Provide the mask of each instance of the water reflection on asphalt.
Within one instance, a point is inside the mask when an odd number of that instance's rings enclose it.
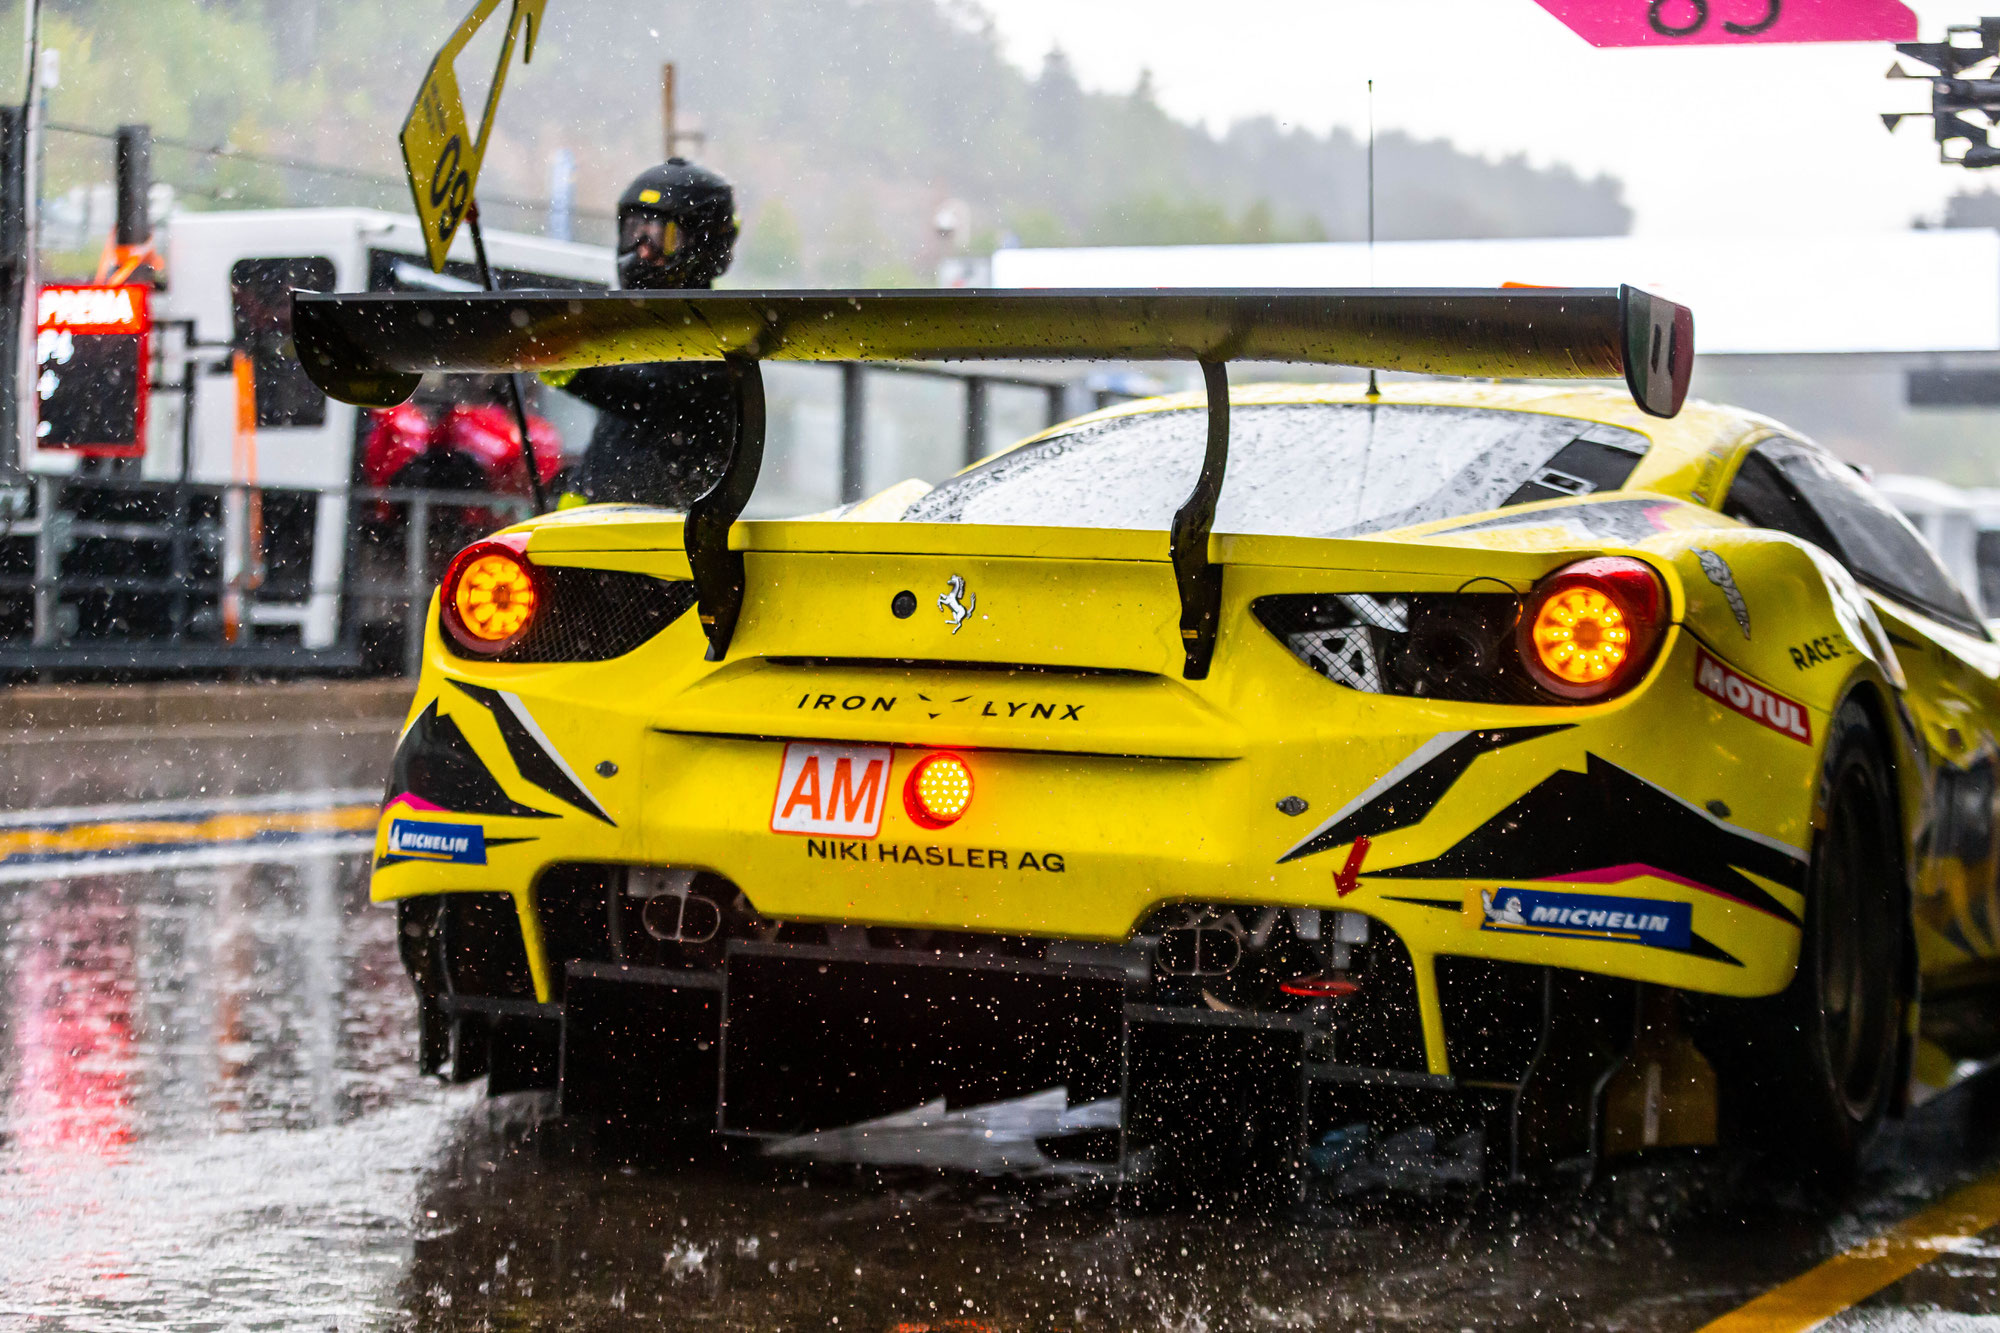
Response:
[[[390,913],[367,905],[362,859],[322,856],[265,864],[9,885],[0,903],[0,1324],[45,1329],[508,1329],[1221,1330],[1587,1326],[1639,1330],[1690,1329],[1987,1165],[1994,1117],[1972,1096],[1933,1103],[1897,1142],[1866,1202],[1828,1218],[1714,1160],[1682,1159],[1629,1166],[1589,1199],[1478,1196],[1445,1180],[1426,1194],[1332,1198],[1284,1216],[1122,1208],[1105,1178],[1044,1162],[1032,1139],[1060,1110],[1028,1104],[974,1114],[924,1115],[770,1156],[636,1137],[609,1140],[554,1120],[546,1098],[438,1088],[413,1074],[413,1004],[396,959]],[[1909,1281],[1886,1309],[1857,1312],[1840,1327],[1928,1327],[1910,1303],[1973,1313],[2000,1307],[2000,1245],[1986,1245]]]
[[[468,1103],[418,1081],[408,1059],[409,1002],[388,917],[367,907],[361,862],[319,857],[281,864],[20,884],[0,895],[0,1243],[0,1314],[80,1327],[192,1325],[316,1328],[394,1309],[394,1287],[409,1258],[409,1203],[449,1134],[451,1107]]]

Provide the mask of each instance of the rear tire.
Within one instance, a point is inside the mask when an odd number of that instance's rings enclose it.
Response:
[[[1791,1169],[1836,1187],[1851,1181],[1863,1152],[1897,1102],[1910,1002],[1906,973],[1908,910],[1895,791],[1878,727],[1866,707],[1851,697],[1834,716],[1815,802],[1815,823],[1798,966],[1791,983],[1778,995],[1732,1007],[1718,1017],[1738,1030],[1733,1040],[1723,1034],[1735,1106],[1724,1108],[1739,1129]]]

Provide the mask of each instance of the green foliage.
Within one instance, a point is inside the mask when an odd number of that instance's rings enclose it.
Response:
[[[1328,238],[1319,218],[1309,215],[1293,224],[1280,223],[1269,201],[1260,197],[1234,219],[1222,203],[1215,200],[1149,193],[1109,203],[1091,223],[1090,242],[1105,245],[1157,245],[1317,241]]]
[[[763,279],[774,283],[797,279],[802,272],[803,237],[795,217],[780,198],[773,198],[762,206],[744,225],[744,238],[739,246],[736,266],[739,276]]]
[[[512,72],[481,186],[483,207],[496,226],[538,228],[540,209],[508,206],[504,197],[542,198],[555,149],[575,153],[582,237],[608,240],[608,213],[625,180],[661,155],[658,103],[661,62],[678,63],[682,123],[706,134],[694,155],[734,179],[745,221],[743,273],[774,281],[827,282],[930,273],[942,251],[931,218],[946,197],[970,203],[974,236],[1033,244],[1126,244],[1359,238],[1365,230],[1365,150],[1347,131],[1318,134],[1255,119],[1217,135],[1164,112],[1145,78],[1129,93],[1086,92],[1059,50],[1031,75],[1007,63],[985,13],[965,0],[738,0],[725,4],[552,0],[535,63]],[[48,43],[63,51],[64,81],[51,104],[55,118],[99,127],[144,120],[160,134],[330,163],[389,178],[375,185],[158,149],[159,175],[209,204],[352,203],[405,208],[396,133],[431,54],[465,12],[470,0],[48,0]],[[1618,181],[1464,154],[1447,143],[1387,134],[1378,150],[1378,234],[1385,238],[1619,233],[1631,220]],[[108,178],[108,147],[100,141],[52,136],[50,190]],[[0,31],[18,31],[18,1],[0,8]],[[460,69],[470,94],[488,75]]]
[[[1076,235],[1067,223],[1051,209],[1030,207],[1011,213],[1007,220],[1007,228],[1016,244],[1029,247],[1055,247],[1076,244]],[[990,233],[985,236],[983,245],[975,245],[973,249],[991,249],[995,240]]]

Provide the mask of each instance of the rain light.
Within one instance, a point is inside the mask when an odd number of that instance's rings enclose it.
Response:
[[[934,753],[920,760],[911,771],[905,786],[905,805],[910,817],[922,827],[941,828],[954,822],[962,816],[969,805],[973,792],[973,780],[968,766],[959,756],[949,753]]]

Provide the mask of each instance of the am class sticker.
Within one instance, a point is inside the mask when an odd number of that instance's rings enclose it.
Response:
[[[391,824],[388,842],[388,855],[421,860],[477,865],[487,864],[484,830],[482,825],[396,818]]]
[[[786,745],[769,826],[775,833],[869,839],[879,835],[890,786],[891,749],[885,747],[793,743]]]

